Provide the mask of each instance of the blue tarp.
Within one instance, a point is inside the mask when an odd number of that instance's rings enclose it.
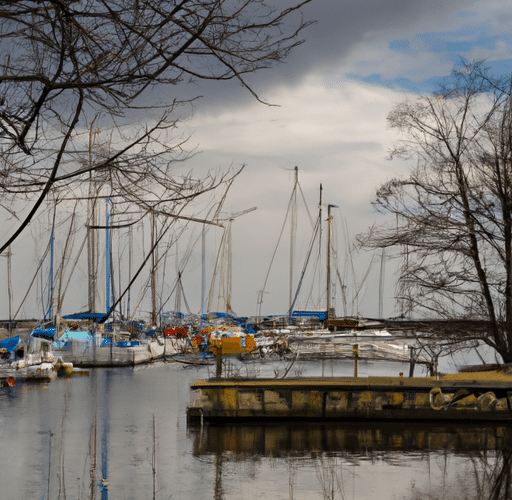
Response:
[[[69,349],[71,346],[71,340],[76,340],[82,342],[93,343],[93,336],[89,332],[85,331],[74,331],[66,330],[62,336],[57,339],[54,343],[55,348],[65,349]]]
[[[46,328],[35,328],[32,332],[30,336],[30,337],[37,338],[44,338],[49,340],[53,340],[55,337],[55,327],[48,327]]]
[[[140,344],[140,342],[136,340],[132,340],[134,341],[119,341],[116,343],[116,347],[132,347],[139,346]]]
[[[103,319],[106,315],[106,313],[100,313],[84,312],[82,313],[77,313],[63,316],[63,319],[68,320],[90,320],[99,321]]]
[[[66,330],[64,333],[58,340],[77,340],[88,341],[93,339],[92,335],[87,331],[74,331]]]
[[[6,349],[4,350],[10,353],[13,353],[21,342],[21,338],[18,336],[10,338],[8,338],[1,341],[0,342],[0,350]]]
[[[296,317],[316,317],[321,321],[325,321],[327,318],[327,311],[307,311],[295,310],[294,312],[293,310],[291,316],[295,318]]]

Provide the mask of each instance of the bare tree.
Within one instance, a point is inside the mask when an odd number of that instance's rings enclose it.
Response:
[[[188,156],[183,149],[183,139],[174,138],[183,105],[193,103],[195,96],[180,99],[171,93],[176,86],[199,80],[237,80],[259,99],[245,79],[247,74],[270,67],[285,58],[289,51],[301,42],[298,35],[309,24],[301,18],[301,7],[312,0],[290,0],[285,7],[277,7],[269,0],[29,0],[4,1],[0,9],[0,186],[2,207],[10,211],[12,201],[24,195],[35,201],[17,229],[0,248],[1,253],[16,239],[37,212],[50,190],[68,188],[78,180],[104,180],[120,196],[140,203],[147,193],[155,193],[155,182],[161,198],[177,195],[191,196],[220,183],[211,174],[199,179],[174,179],[171,166]],[[107,146],[91,151],[88,145],[92,123],[108,140]]]
[[[401,260],[398,294],[406,313],[426,314],[436,318],[483,320],[487,326],[479,333],[484,341],[495,349],[505,362],[512,362],[512,113],[510,95],[510,79],[492,79],[483,63],[462,63],[454,70],[452,77],[437,93],[399,104],[388,116],[389,124],[403,134],[402,139],[392,152],[392,156],[409,159],[415,163],[407,179],[393,179],[378,189],[375,204],[379,210],[396,215],[391,225],[374,228],[360,240],[369,247],[398,247]]]

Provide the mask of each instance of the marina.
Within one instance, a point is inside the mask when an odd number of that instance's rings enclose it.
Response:
[[[0,500],[485,500],[512,500],[512,19],[507,2],[403,2],[147,0],[19,1],[2,3],[0,17],[0,213]]]
[[[151,364],[120,368],[93,368],[87,377],[59,378],[46,385],[20,384],[0,390],[1,439],[0,472],[3,499],[34,498],[121,498],[135,500],[157,498],[199,498],[220,500],[257,499],[263,495],[281,500],[323,498],[358,500],[378,497],[384,500],[435,496],[447,499],[466,498],[479,500],[497,484],[500,473],[506,477],[512,441],[507,423],[454,421],[448,422],[263,422],[192,425],[187,424],[187,406],[190,402],[190,388],[199,380],[213,378],[216,366],[197,366],[161,361]],[[297,361],[291,370],[307,378],[350,376],[354,366],[347,361]],[[232,359],[230,369],[246,376],[273,377],[276,369],[283,373],[287,363],[274,360],[243,362]],[[360,374],[366,378],[407,369],[407,365],[360,360]]]

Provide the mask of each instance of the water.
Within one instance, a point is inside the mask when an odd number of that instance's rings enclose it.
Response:
[[[234,500],[273,499],[293,500],[330,499],[357,500],[375,498],[385,500],[510,498],[506,487],[511,484],[512,431],[506,427],[449,425],[368,424],[244,426],[187,428],[186,407],[189,402],[189,387],[197,379],[213,375],[215,367],[199,367],[170,363],[161,363],[134,369],[95,369],[86,377],[58,380],[49,384],[22,384],[0,390],[0,499],[5,500],[25,498],[36,499],[194,499]],[[296,363],[290,370],[290,375],[351,375],[352,366],[348,363],[328,362]],[[241,364],[232,362],[226,369],[240,375],[276,375],[288,367],[278,362]],[[359,362],[360,375],[378,372],[407,372],[407,367]],[[492,497],[494,484],[499,494]],[[109,481],[102,486],[102,477]]]

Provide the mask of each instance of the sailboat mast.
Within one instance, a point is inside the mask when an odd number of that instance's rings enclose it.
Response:
[[[332,301],[332,294],[331,271],[331,259],[332,237],[331,220],[332,222],[331,208],[337,208],[337,206],[329,204],[328,207],[328,216],[327,220],[328,224],[327,245],[327,274],[326,281],[327,283],[326,298],[327,318],[330,318],[334,316],[333,306]]]
[[[201,279],[201,318],[204,315],[206,306],[206,261],[205,257],[206,249],[206,231],[205,224],[203,224],[201,239],[202,243],[202,256]]]
[[[318,247],[318,254],[319,268],[322,269],[321,261],[322,251],[322,214],[323,208],[322,203],[323,187],[320,183],[319,196],[318,219],[319,242]],[[323,277],[321,272],[318,273],[319,285],[318,283],[319,291],[319,301],[321,296],[321,291],[323,287],[322,282]],[[317,305],[320,307],[320,304]]]
[[[293,279],[294,270],[295,252],[295,239],[296,235],[297,215],[297,197],[298,175],[298,166],[295,166],[294,169],[295,175],[294,182],[294,186],[292,196],[291,217],[290,222],[291,226],[290,235],[290,264],[289,287],[289,294],[290,314],[293,301],[294,292]]]
[[[231,304],[232,288],[232,248],[231,239],[232,219],[228,222],[227,233],[227,257],[226,282],[226,313],[229,314],[233,313]]]
[[[106,312],[110,311],[111,303],[111,262],[111,243],[110,220],[111,215],[110,208],[111,202],[110,198],[107,198],[106,215],[106,231],[105,246],[106,278]]]
[[[8,298],[9,320],[9,336],[11,335],[12,323],[12,304],[13,300],[12,287],[12,256],[11,245],[8,246],[7,253],[7,265],[8,287]]]
[[[132,273],[133,241],[132,226],[130,225],[128,229],[129,236],[129,255],[128,274],[129,274],[128,278],[128,282],[131,282]],[[131,307],[131,286],[128,292],[126,307],[126,314],[127,318],[130,318],[131,310],[130,305]]]
[[[88,308],[90,312],[96,312],[96,299],[97,259],[97,254],[96,229],[92,229],[96,224],[96,212],[95,208],[96,204],[96,199],[89,199],[88,244]]]
[[[156,279],[155,272],[156,264],[155,231],[155,215],[153,210],[152,212],[151,238],[151,246],[153,249],[151,256],[151,290],[152,308],[151,319],[152,325],[156,326],[157,317],[156,308]]]
[[[93,313],[97,311],[96,301],[97,289],[98,265],[98,260],[99,250],[97,238],[97,230],[93,228],[97,225],[97,204],[98,188],[95,187],[92,172],[89,175],[88,215],[88,231],[87,235],[88,263],[88,310]],[[93,165],[93,152],[94,140],[98,131],[93,128],[95,121],[97,117],[95,116],[91,123],[89,131],[89,165]]]
[[[53,319],[53,312],[54,290],[54,245],[55,237],[54,228],[52,228],[52,232],[50,240],[50,274],[49,281],[50,279],[49,286],[49,301],[48,316],[50,320]]]

